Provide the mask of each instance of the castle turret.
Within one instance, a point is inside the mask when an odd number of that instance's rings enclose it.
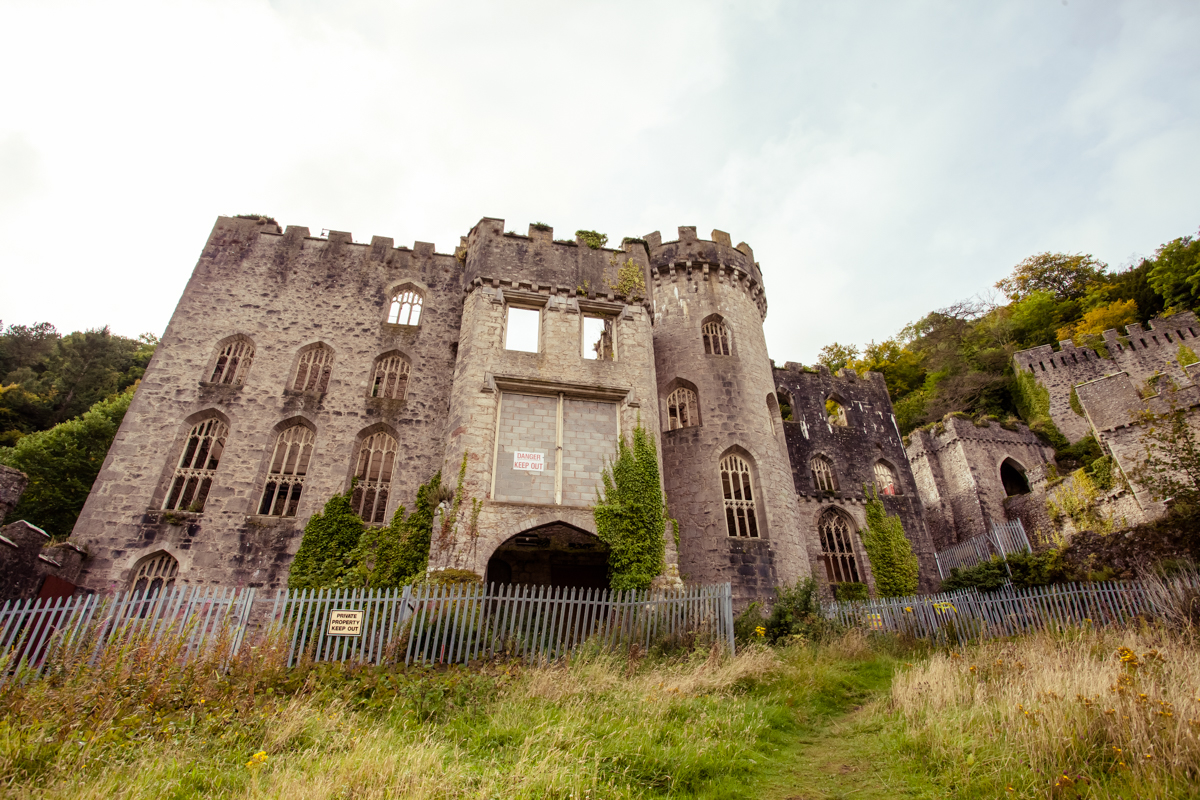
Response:
[[[742,603],[768,595],[773,587],[810,574],[809,558],[797,522],[796,499],[762,324],[767,309],[761,274],[748,244],[732,247],[728,233],[713,231],[711,242],[697,239],[695,227],[680,227],[678,241],[663,243],[658,231],[645,237],[650,259],[654,321],[654,346],[665,485],[670,513],[679,521],[679,566],[686,580],[702,583],[732,581],[735,595]]]

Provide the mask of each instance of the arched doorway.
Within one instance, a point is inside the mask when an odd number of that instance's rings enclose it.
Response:
[[[1000,475],[1006,496],[1022,495],[1030,493],[1030,487],[1023,467],[1011,458],[1006,458],[1000,468]]]
[[[592,588],[608,588],[608,547],[594,535],[566,523],[556,522],[529,529],[505,541],[493,553],[488,563],[486,580],[490,582],[542,586]]]

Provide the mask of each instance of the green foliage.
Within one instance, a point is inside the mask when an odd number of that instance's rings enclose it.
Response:
[[[1131,477],[1149,490],[1156,499],[1173,498],[1176,504],[1200,508],[1200,446],[1195,429],[1189,424],[1185,410],[1176,410],[1163,414],[1144,413],[1139,420],[1143,423],[1142,445],[1145,453],[1145,461],[1132,471]]]
[[[833,585],[833,590],[835,599],[840,602],[851,601],[861,601],[869,599],[869,588],[866,583],[858,582],[846,582]]]
[[[601,249],[607,244],[608,236],[595,231],[587,230],[576,230],[575,235],[587,245],[591,249]]]
[[[256,220],[261,224],[272,224],[278,226],[278,224],[275,218],[267,215],[253,214],[239,214],[234,217],[240,219]]]
[[[532,223],[532,227],[539,230],[551,230],[553,226],[540,221]]]
[[[1086,469],[1078,469],[1065,480],[1053,488],[1046,501],[1047,511],[1052,520],[1058,525],[1065,519],[1070,519],[1077,531],[1088,530],[1109,533],[1115,529],[1115,519],[1110,515],[1106,515],[1100,505],[1103,498],[1103,492],[1096,479]]]
[[[1200,359],[1191,348],[1184,344],[1180,344],[1177,354],[1177,361],[1180,366],[1186,366],[1200,361]]]
[[[1058,300],[1081,299],[1090,285],[1103,279],[1108,266],[1088,254],[1074,254],[1045,252],[1027,258],[1015,267],[1010,276],[997,282],[995,286],[1003,291],[1011,300],[1021,300],[1037,292],[1048,292]]]
[[[646,286],[642,267],[635,261],[630,259],[621,264],[618,258],[614,257],[609,263],[617,268],[617,274],[616,279],[609,282],[609,287],[617,296],[626,298],[634,303],[646,297]]]
[[[894,400],[920,388],[926,380],[927,372],[920,356],[907,347],[902,346],[896,339],[889,339],[877,344],[873,340],[863,349],[862,356],[850,362],[849,366],[861,375],[865,375],[869,371],[880,372],[884,377],[890,397]]]
[[[1064,314],[1059,301],[1051,291],[1036,291],[1013,303],[1009,308],[1011,326],[1017,344],[1023,348],[1058,342],[1058,330],[1063,320]]]
[[[603,495],[598,491],[593,513],[599,537],[609,548],[610,587],[615,590],[647,589],[664,568],[666,514],[654,440],[641,425],[639,421],[633,432],[632,447],[623,437],[619,440],[617,458],[602,471]]]
[[[352,503],[353,486],[344,494],[334,495],[325,505],[323,511],[313,515],[306,524],[300,546],[291,566],[288,585],[292,589],[314,589],[341,586],[344,578],[354,565],[352,555],[364,530],[364,523],[354,511]]]
[[[1084,411],[1078,398],[1075,385],[1072,385],[1069,397],[1069,404],[1071,409],[1077,416],[1084,417],[1086,416]]]
[[[1032,374],[1022,370],[1015,370],[1016,377],[1014,399],[1019,412],[1032,431],[1038,434],[1057,450],[1069,447],[1070,443],[1061,433],[1050,417],[1050,405],[1048,389],[1040,384]]]
[[[1156,250],[1155,257],[1149,276],[1149,283],[1164,299],[1167,305],[1172,307],[1193,308],[1200,304],[1200,239],[1184,235],[1161,246]]]
[[[821,606],[819,590],[815,581],[810,578],[802,578],[793,586],[775,587],[776,599],[769,616],[764,624],[766,640],[772,644],[785,643],[796,637],[810,641],[818,641],[828,636],[834,629],[832,623],[825,618]]]
[[[735,618],[734,625],[735,642],[741,647],[753,642],[760,641],[763,637],[759,635],[759,628],[765,629],[766,619],[762,612],[762,606],[760,602],[753,602]]]
[[[120,394],[97,402],[80,417],[58,424],[49,430],[25,435],[12,447],[0,448],[0,463],[22,471],[29,477],[29,483],[10,519],[25,519],[60,540],[69,536],[136,390],[134,385]]]
[[[915,594],[918,586],[918,561],[905,534],[900,517],[888,515],[874,487],[864,486],[867,499],[865,509],[867,526],[862,533],[862,541],[870,562],[878,594],[882,597],[897,597]]]
[[[1093,463],[1104,455],[1100,446],[1093,434],[1089,434],[1070,446],[1056,450],[1056,462],[1059,469],[1065,472],[1069,472],[1082,468],[1086,469],[1091,467]]]
[[[404,506],[398,507],[388,527],[368,528],[364,531],[352,556],[353,568],[348,571],[347,585],[375,588],[390,588],[413,584],[424,578],[426,574],[430,549],[434,516],[441,491],[441,472],[419,487],[413,512],[407,515]]]
[[[859,352],[857,347],[852,345],[842,345],[835,342],[822,348],[818,357],[818,363],[827,367],[834,373],[848,366],[857,357]]]
[[[994,591],[1002,587],[1010,579],[1004,565],[1005,562],[998,557],[994,557],[970,568],[952,568],[949,577],[943,580],[941,588],[944,592],[955,591],[973,588],[983,592]]]
[[[1066,567],[1061,554],[1056,548],[1040,553],[1014,553],[1003,559],[998,556],[969,568],[953,568],[949,577],[942,582],[941,590],[945,592],[972,589],[984,592],[996,591],[1010,581],[1016,588],[1028,588],[1066,581],[1068,577]]]

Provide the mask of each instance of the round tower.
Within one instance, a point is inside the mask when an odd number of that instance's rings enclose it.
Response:
[[[658,231],[645,237],[650,259],[654,323],[653,332],[665,487],[670,513],[679,523],[679,569],[688,582],[731,582],[739,606],[770,595],[774,586],[811,574],[808,556],[798,525],[797,498],[762,325],[767,309],[761,272],[745,242],[734,248],[727,233],[713,230],[711,241],[697,239],[695,227],[680,227],[678,240],[664,243]]]

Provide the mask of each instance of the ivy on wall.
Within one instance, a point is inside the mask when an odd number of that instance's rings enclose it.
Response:
[[[598,249],[602,248],[607,244],[608,236],[599,232],[588,230],[577,230],[575,235],[581,239],[590,249]]]
[[[411,514],[407,514],[404,506],[398,507],[389,525],[383,528],[370,528],[364,532],[352,557],[355,563],[352,586],[375,588],[392,588],[415,583],[425,576],[428,564],[434,516],[441,493],[441,472],[419,487],[414,508]]]
[[[1018,411],[1031,430],[1047,441],[1058,451],[1068,447],[1069,443],[1065,436],[1060,432],[1050,416],[1050,402],[1048,389],[1038,383],[1033,374],[1023,370],[1014,368],[1016,376],[1016,389],[1014,393],[1014,400]]]
[[[632,447],[623,437],[619,440],[617,458],[602,471],[603,494],[598,490],[596,504],[593,513],[599,537],[609,548],[610,587],[615,590],[647,589],[664,568],[664,533],[668,522],[658,466],[656,448],[653,439],[641,425],[640,419],[633,432]]]
[[[358,543],[365,525],[354,510],[351,500],[353,487],[344,494],[334,495],[325,505],[323,511],[313,515],[305,526],[302,542],[290,569],[288,587],[294,589],[306,589],[339,586],[351,565],[348,558]]]
[[[874,487],[864,486],[867,501],[865,506],[867,527],[862,534],[862,539],[874,576],[877,593],[883,597],[897,597],[915,594],[918,587],[918,561],[905,534],[900,517],[888,515]]]
[[[638,302],[646,296],[646,285],[642,268],[638,263],[631,259],[626,260],[623,265],[615,255],[610,261],[610,265],[616,268],[617,272],[616,279],[609,281],[609,288],[618,296],[626,298],[632,302]]]

